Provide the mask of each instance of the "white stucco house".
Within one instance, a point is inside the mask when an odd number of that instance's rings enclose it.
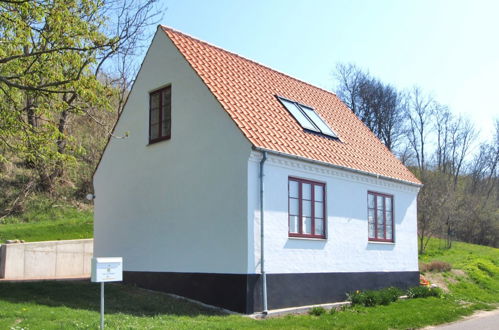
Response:
[[[174,293],[243,313],[250,313],[271,309],[344,300],[346,292],[361,289],[372,289],[394,285],[404,287],[417,285],[419,279],[417,249],[417,196],[421,183],[394,157],[365,125],[334,94],[168,28],[159,26],[139,72],[125,107],[114,129],[116,135],[129,134],[126,139],[110,139],[94,176],[95,204],[94,256],[122,256],[124,261],[124,281],[148,288]]]

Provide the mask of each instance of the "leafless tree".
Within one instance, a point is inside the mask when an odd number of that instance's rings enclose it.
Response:
[[[335,73],[338,83],[337,94],[350,108],[371,130],[385,145],[390,150],[394,149],[402,132],[402,121],[404,119],[401,106],[401,95],[392,85],[385,84],[378,79],[373,77],[367,72],[352,64],[338,64]]]

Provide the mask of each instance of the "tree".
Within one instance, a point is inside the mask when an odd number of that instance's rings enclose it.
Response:
[[[123,58],[133,53],[145,36],[144,29],[154,23],[156,0],[144,1],[61,0],[51,1],[46,0],[24,1],[0,0],[0,104],[0,158],[5,156],[8,150],[38,172],[39,187],[48,191],[52,188],[55,180],[62,175],[64,164],[71,161],[81,150],[78,144],[67,131],[67,124],[75,117],[88,114],[91,109],[107,110],[112,108],[111,101],[120,91],[105,70],[107,64],[118,58]]]
[[[400,93],[392,86],[384,83],[352,64],[338,64],[335,75],[338,81],[338,87],[336,93],[347,105],[370,129],[385,145],[390,150],[395,148],[402,133],[402,122],[404,118],[401,105],[402,98]]]

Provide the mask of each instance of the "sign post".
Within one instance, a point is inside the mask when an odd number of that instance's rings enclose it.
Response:
[[[100,329],[104,329],[104,282],[111,282],[122,281],[123,262],[121,257],[106,258],[98,257],[94,257],[92,260],[92,271],[91,282],[101,282],[101,301],[100,312],[101,316],[100,321]]]

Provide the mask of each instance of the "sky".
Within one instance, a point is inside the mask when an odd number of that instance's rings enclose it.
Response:
[[[353,63],[365,69],[378,78],[402,90],[417,86],[431,94],[441,103],[449,106],[452,112],[470,118],[480,132],[480,139],[491,139],[493,135],[493,121],[499,117],[499,105],[497,101],[499,94],[499,1],[471,0],[438,1],[417,0],[329,0],[251,0],[165,0],[166,11],[160,23],[322,88],[334,91],[335,81],[332,74],[337,63]]]

